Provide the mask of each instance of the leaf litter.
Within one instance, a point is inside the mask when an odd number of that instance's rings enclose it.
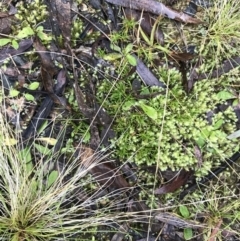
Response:
[[[107,148],[115,136],[112,126],[114,119],[97,101],[95,85],[91,72],[84,86],[78,83],[78,79],[89,65],[93,69],[100,61],[88,54],[80,54],[80,62],[77,56],[72,54],[78,46],[72,47],[71,40],[71,27],[72,23],[71,14],[72,7],[69,1],[55,1],[50,3],[49,10],[53,15],[51,20],[53,34],[57,36],[63,36],[64,42],[62,47],[55,39],[52,43],[65,64],[64,68],[59,67],[53,60],[48,50],[37,37],[20,40],[18,49],[8,46],[0,49],[0,63],[16,55],[23,55],[25,51],[32,50],[32,45],[38,56],[38,62],[41,67],[36,72],[37,78],[40,83],[40,92],[35,92],[35,97],[40,103],[37,108],[32,111],[32,117],[22,135],[23,141],[29,145],[34,141],[44,141],[48,144],[55,144],[56,136],[50,134],[43,137],[38,137],[38,131],[46,119],[49,121],[56,105],[68,115],[72,114],[72,109],[64,96],[69,89],[74,89],[77,106],[73,112],[78,111],[84,117],[86,122],[91,125],[91,147],[83,146],[78,150],[82,161],[92,157],[102,143]],[[111,25],[111,31],[115,29],[118,20],[114,19],[111,4],[123,7],[127,18],[136,21],[140,21],[140,26],[149,37],[154,23],[152,15],[161,15],[173,20],[179,21],[188,24],[201,24],[202,21],[194,17],[197,10],[196,6],[202,6],[203,1],[191,1],[188,7],[184,12],[175,10],[159,2],[143,0],[139,1],[117,0],[105,0],[109,4],[109,10],[105,8],[97,1],[91,1],[93,7],[100,7],[105,19],[110,19],[116,23]],[[128,203],[131,208],[135,205],[135,211],[147,211],[148,207],[139,198],[137,189],[138,183],[135,178],[131,180],[121,167],[117,160],[100,163],[89,171],[99,184],[99,189],[106,189],[111,192],[125,189],[125,204]],[[159,240],[157,236],[145,238],[148,233],[149,220],[158,225],[157,232],[162,232],[160,240],[183,240],[176,228],[195,228],[203,224],[184,220],[173,215],[164,213],[154,213],[154,217],[144,220],[147,224],[145,229],[140,234],[133,234],[134,240]],[[185,78],[183,85],[186,92],[190,92],[194,87],[194,83],[207,77],[216,78],[239,66],[239,56],[224,61],[221,66],[212,71],[210,75],[206,73],[197,73],[193,67],[187,81],[187,63],[196,57],[186,52],[179,53],[172,51],[171,55],[177,65],[184,61],[186,65],[182,73]],[[173,180],[166,184],[161,183],[160,187],[153,192],[162,195],[176,191],[187,183],[192,183],[190,187],[181,193],[181,198],[197,187],[191,171],[182,170]],[[146,86],[158,86],[166,89],[166,85],[138,57],[133,55],[137,61],[136,72]],[[100,25],[96,26],[91,24],[92,19],[87,12],[85,21],[87,27],[82,32],[80,43],[84,45],[84,39],[89,33],[100,30],[107,36],[110,31]],[[119,233],[112,236],[112,240],[125,240],[122,233],[130,231],[129,227],[135,222],[129,222],[122,225]],[[153,108],[142,104],[141,108],[151,119],[156,120],[157,116]],[[164,31],[158,27],[153,38],[164,46]],[[57,170],[50,173],[47,185],[51,187],[58,174]],[[195,155],[200,165],[203,158],[198,146],[195,146]],[[136,167],[130,165],[127,172],[136,176]],[[240,155],[236,154],[233,158],[229,158],[229,166],[238,159]],[[20,64],[22,73],[25,78],[29,76],[24,66]],[[0,13],[0,19],[9,18],[10,13]],[[92,46],[97,42],[86,41],[86,47]],[[239,136],[237,131],[228,137],[235,138]],[[9,33],[9,29],[0,29],[2,34]],[[8,108],[9,117],[13,116],[11,108]],[[69,73],[75,75],[74,80],[70,80]],[[211,240],[218,228],[218,224],[213,231]],[[204,178],[202,184],[214,176]],[[215,175],[219,174],[224,168],[215,171]],[[10,72],[1,71],[7,76]],[[68,134],[68,139],[71,132],[71,127]],[[70,55],[66,58],[63,53]],[[114,73],[109,76],[115,78]],[[121,211],[126,209],[120,207]],[[162,227],[163,222],[166,227]],[[57,25],[58,31],[55,30]],[[136,189],[135,193],[131,192]]]

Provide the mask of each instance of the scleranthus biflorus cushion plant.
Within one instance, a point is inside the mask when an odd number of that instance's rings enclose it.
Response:
[[[85,176],[90,169],[99,164],[103,157],[99,155],[93,155],[85,154],[91,152],[83,152],[75,158],[69,158],[64,167],[53,171],[50,167],[57,155],[39,155],[34,156],[32,151],[33,147],[24,147],[20,144],[21,138],[18,138],[16,134],[12,134],[2,114],[0,116],[0,225],[0,234],[1,240],[7,241],[38,240],[68,240],[68,238],[83,238],[84,234],[93,232],[93,229],[107,222],[109,224],[115,222],[117,216],[112,216],[110,211],[116,203],[113,200],[101,208],[91,208],[98,204],[102,198],[94,188],[90,189],[96,182],[90,177]],[[104,199],[111,199],[110,194],[105,194]],[[88,239],[94,237],[94,233],[87,235]]]
[[[106,101],[106,108],[111,111],[116,106],[113,102],[115,96],[122,97],[122,103],[115,122],[115,127],[118,134],[119,140],[114,143],[115,153],[121,159],[136,163],[138,165],[145,165],[149,166],[157,164],[162,171],[168,168],[172,170],[188,169],[194,169],[196,176],[204,176],[212,169],[219,166],[220,162],[229,157],[238,150],[238,146],[235,140],[228,140],[227,136],[234,132],[235,127],[236,117],[232,107],[228,106],[224,112],[218,112],[217,105],[225,103],[217,86],[213,81],[205,80],[195,83],[193,90],[188,96],[182,87],[180,71],[173,69],[167,71],[160,67],[158,71],[159,78],[163,79],[167,84],[169,88],[166,92],[166,94],[162,94],[163,89],[155,88],[150,89],[150,92],[162,92],[152,99],[143,99],[139,100],[127,97],[127,83],[125,86],[125,95],[123,94],[123,84],[117,83],[109,98],[111,104]]]

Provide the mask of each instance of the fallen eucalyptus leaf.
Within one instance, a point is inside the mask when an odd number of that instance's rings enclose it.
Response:
[[[159,81],[156,77],[144,63],[139,59],[136,56],[132,55],[136,58],[137,62],[136,70],[138,74],[144,83],[149,86],[158,86],[164,88],[166,88],[166,86],[163,82]]]
[[[186,184],[187,181],[190,177],[192,173],[193,172],[189,171],[181,170],[179,174],[170,182],[155,190],[154,194],[158,194],[163,195],[161,194],[171,193],[177,190],[182,186]]]
[[[123,7],[135,9],[136,10],[150,12],[157,15],[162,15],[167,17],[170,19],[172,19],[186,23],[189,23],[198,24],[203,22],[198,19],[194,18],[182,12],[176,12],[178,11],[172,9],[157,1],[153,0],[139,0],[135,1],[129,0],[105,0],[109,3],[119,5]]]

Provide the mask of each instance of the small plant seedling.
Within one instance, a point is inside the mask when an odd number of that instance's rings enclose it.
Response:
[[[179,208],[180,213],[182,216],[183,217],[187,219],[191,216],[190,215],[189,211],[187,207],[183,205],[182,204]],[[193,235],[193,230],[190,228],[184,228],[184,236],[185,240],[189,240],[192,239]]]
[[[28,85],[23,85],[27,88],[25,89],[33,90],[37,90],[39,86],[39,82],[33,82]],[[13,98],[16,97],[20,94],[20,91],[14,88],[11,88],[9,91],[9,97]],[[35,99],[35,97],[31,94],[27,93],[23,93],[23,95],[27,101],[34,101]]]
[[[135,57],[129,53],[131,52],[133,48],[133,44],[129,43],[125,48],[126,49],[121,50],[121,48],[119,46],[112,44],[111,45],[112,50],[116,51],[118,53],[110,53],[103,56],[104,59],[110,61],[112,61],[120,59],[123,57],[126,58],[127,61],[130,65],[135,66],[137,65],[137,61]]]
[[[18,34],[15,36],[10,36],[7,38],[1,38],[0,41],[0,47],[4,46],[10,43],[11,45],[14,49],[18,49],[19,45],[18,46],[18,41],[28,37],[34,36],[35,35],[39,37],[42,41],[46,42],[51,40],[52,38],[53,37],[49,36],[45,33],[44,32],[43,26],[39,26],[35,29],[34,29],[29,26],[27,26],[20,30]]]
[[[137,104],[141,107],[145,114],[153,120],[157,120],[158,116],[158,114],[157,110],[152,107],[140,102],[140,103]]]

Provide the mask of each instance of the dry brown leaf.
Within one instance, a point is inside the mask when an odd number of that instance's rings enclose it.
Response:
[[[53,86],[54,82],[53,77],[57,73],[57,69],[52,61],[49,52],[48,54],[46,49],[41,42],[37,39],[36,40],[34,43],[34,46],[39,55],[40,56],[42,65],[41,66],[41,75],[44,88],[44,89],[50,93],[53,93]]]
[[[89,168],[92,163],[96,162],[96,158],[100,157],[95,154],[94,150],[88,147],[84,146],[82,146],[79,151],[80,155],[81,164],[91,173],[96,180],[98,182],[102,185],[109,187],[115,189],[113,190],[129,187],[131,186],[128,183],[119,171],[119,170],[115,168],[111,162],[100,162],[95,166],[91,168]]]
[[[186,183],[189,178],[191,174],[191,172],[189,171],[181,170],[178,176],[172,181],[171,182],[164,185],[160,188],[154,191],[156,192],[153,193],[158,194],[162,194],[171,193],[177,190],[183,185]]]

